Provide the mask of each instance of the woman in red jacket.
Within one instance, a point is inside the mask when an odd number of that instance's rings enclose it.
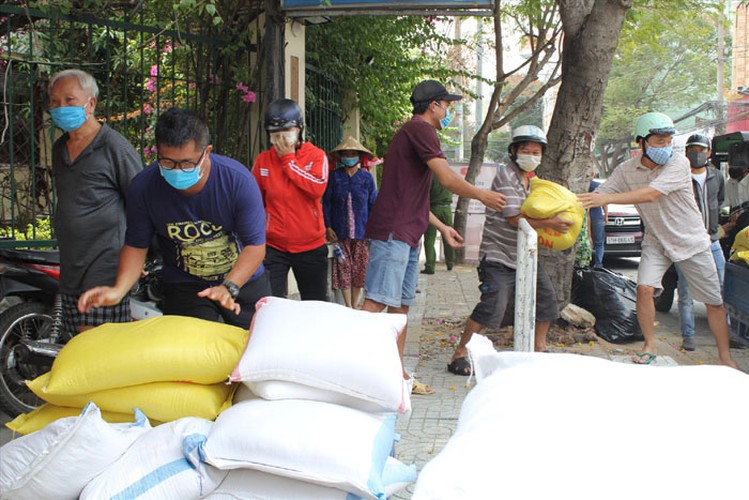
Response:
[[[264,264],[269,274],[273,296],[287,297],[289,268],[293,271],[302,300],[328,300],[328,251],[326,243],[325,226],[321,201],[328,182],[328,162],[325,152],[303,139],[304,120],[301,109],[296,102],[288,99],[280,99],[271,103],[265,115],[265,127],[270,136],[271,148],[257,156],[253,170],[253,174],[260,188],[266,211],[266,255]]]

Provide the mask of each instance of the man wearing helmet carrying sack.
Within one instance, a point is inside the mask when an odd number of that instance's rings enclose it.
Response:
[[[540,164],[547,145],[546,134],[539,128],[530,124],[514,128],[508,151],[510,160],[507,165],[499,165],[491,189],[506,196],[506,205],[499,211],[487,208],[480,249],[478,273],[481,293],[480,302],[476,306],[467,321],[459,343],[447,368],[451,373],[468,376],[471,372],[466,346],[474,333],[478,333],[486,327],[500,328],[510,298],[514,296],[517,261],[517,240],[519,219],[524,218],[534,228],[548,227],[565,234],[572,223],[559,215],[546,219],[533,219],[521,214],[521,207],[530,192],[530,181],[532,174]],[[551,322],[560,317],[553,284],[540,263],[537,269],[535,342],[534,351],[546,351],[546,338]]]
[[[711,241],[710,249],[714,258],[721,285],[724,279],[725,261],[719,239],[719,210],[724,201],[725,193],[725,182],[722,174],[710,165],[711,142],[709,138],[701,134],[693,134],[686,141],[686,155],[690,163],[692,186],[696,202]],[[683,339],[682,348],[688,351],[694,351],[696,347],[694,336],[694,304],[689,294],[689,286],[678,265],[675,265],[678,276],[678,305],[680,320],[680,329]]]
[[[286,297],[288,292],[288,269],[293,271],[302,300],[328,300],[327,288],[328,258],[322,200],[328,181],[328,160],[324,151],[305,141],[303,136],[304,120],[301,109],[295,101],[288,99],[280,99],[271,103],[265,114],[265,125],[272,147],[258,155],[252,171],[262,194],[266,212],[266,251],[265,266],[269,273],[273,296]]]
[[[641,116],[636,123],[634,135],[641,149],[640,154],[620,164],[605,183],[592,192],[577,195],[585,208],[601,206],[608,204],[635,204],[646,227],[638,273],[637,302],[637,316],[645,341],[642,352],[636,353],[631,360],[638,364],[649,364],[656,359],[654,294],[661,292],[661,279],[670,265],[676,262],[689,283],[692,296],[706,304],[708,320],[718,348],[719,363],[736,368],[730,352],[728,326],[721,293],[721,285],[716,265],[710,248],[711,242],[695,200],[691,182],[690,162],[682,155],[672,153],[672,140],[675,130],[672,120],[662,113],[650,112]]]
[[[420,240],[430,223],[441,231],[447,244],[458,245],[461,238],[456,231],[443,223],[429,211],[429,198],[432,176],[436,176],[444,187],[456,194],[478,200],[491,209],[501,210],[505,203],[504,195],[488,190],[482,190],[467,182],[451,170],[442,151],[437,131],[449,125],[451,103],[463,99],[461,95],[449,93],[442,83],[433,80],[425,80],[416,85],[410,98],[413,108],[413,117],[398,130],[390,144],[385,158],[379,194],[367,224],[365,236],[370,239],[370,253],[365,282],[365,301],[361,309],[377,313],[387,308],[390,313],[407,314],[410,305],[414,303],[417,283]],[[419,394],[430,394],[434,390],[414,380],[412,392]],[[406,340],[405,330],[398,338],[398,346],[402,358]],[[411,378],[403,371],[404,379]]]

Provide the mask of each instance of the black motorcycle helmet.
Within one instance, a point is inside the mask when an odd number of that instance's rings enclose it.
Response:
[[[686,143],[686,147],[693,146],[699,146],[703,147],[707,149],[711,149],[711,143],[710,139],[706,136],[702,134],[693,134],[688,138]]]
[[[300,137],[304,127],[304,121],[302,111],[298,104],[294,101],[289,99],[278,99],[270,104],[265,114],[264,126],[268,133],[287,129],[291,127],[298,127],[300,130]]]

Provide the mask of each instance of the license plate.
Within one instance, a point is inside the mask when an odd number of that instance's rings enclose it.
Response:
[[[635,243],[635,236],[610,236],[606,238],[606,244],[631,244]]]

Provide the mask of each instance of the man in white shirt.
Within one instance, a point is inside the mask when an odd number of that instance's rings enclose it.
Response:
[[[585,208],[614,204],[634,204],[646,226],[637,281],[637,316],[645,341],[642,351],[633,356],[632,361],[637,364],[650,364],[656,357],[654,296],[662,290],[661,282],[663,275],[672,263],[676,263],[689,282],[691,296],[705,304],[709,323],[715,339],[720,363],[737,368],[730,352],[728,327],[717,269],[710,247],[711,243],[695,200],[692,187],[689,162],[684,156],[673,153],[672,140],[675,130],[672,120],[662,113],[650,112],[640,117],[637,122],[634,135],[640,146],[641,153],[619,165],[605,183],[597,188],[595,192],[576,195]]]

